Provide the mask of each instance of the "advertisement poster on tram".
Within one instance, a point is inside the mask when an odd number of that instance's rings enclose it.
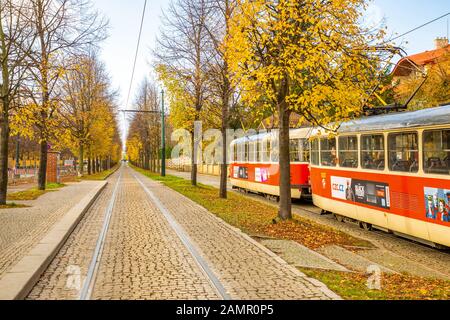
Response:
[[[332,197],[337,199],[349,201],[386,209],[390,209],[391,204],[390,197],[390,189],[388,184],[384,183],[340,177],[331,177]]]
[[[450,190],[434,188],[425,188],[425,198],[426,218],[433,220],[450,223]]]
[[[247,179],[249,178],[248,173],[248,168],[246,167],[240,167],[239,170],[239,178],[242,179]]]
[[[268,171],[267,169],[257,168],[255,170],[255,182],[264,183],[268,181],[269,180],[268,176],[269,177]]]

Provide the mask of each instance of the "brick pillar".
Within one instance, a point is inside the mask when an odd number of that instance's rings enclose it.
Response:
[[[60,157],[60,153],[58,152],[49,151],[48,153],[47,162],[47,183],[58,183],[60,182],[60,178],[58,172],[58,164]]]

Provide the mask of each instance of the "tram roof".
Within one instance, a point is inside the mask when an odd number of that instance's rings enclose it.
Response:
[[[270,131],[268,132],[262,132],[258,134],[254,135],[246,136],[232,141],[232,144],[237,144],[246,142],[250,142],[261,141],[269,137],[273,138],[275,133],[274,131]],[[290,134],[292,139],[293,138],[309,138],[312,132],[313,132],[313,128],[311,127],[303,127],[305,128],[292,129]]]
[[[441,125],[450,124],[450,105],[426,109],[417,111],[394,114],[383,115],[364,118],[350,121],[342,124],[339,130],[339,133],[361,132],[370,131],[382,131],[394,129],[409,128],[414,128],[426,126]]]

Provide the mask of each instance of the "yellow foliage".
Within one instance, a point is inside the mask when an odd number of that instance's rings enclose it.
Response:
[[[260,110],[275,109],[286,101],[288,109],[301,115],[310,122],[321,125],[347,120],[358,115],[371,89],[375,86],[378,63],[368,46],[369,42],[374,41],[383,36],[382,32],[372,34],[360,27],[359,21],[366,5],[364,0],[349,0],[329,1],[325,4],[316,0],[281,0],[276,2],[267,0],[241,0],[239,8],[231,20],[230,29],[230,36],[226,44],[226,58],[234,75],[233,82],[241,88],[244,101],[250,106],[261,105]]]

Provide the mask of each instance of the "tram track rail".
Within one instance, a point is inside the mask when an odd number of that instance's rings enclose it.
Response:
[[[103,224],[99,237],[97,241],[93,256],[89,265],[87,276],[81,291],[80,295],[79,300],[90,300],[95,285],[96,277],[100,264],[105,242],[109,228],[114,208],[117,198],[118,191],[120,187],[120,183],[122,179],[123,167],[118,170],[120,170],[119,177],[116,182],[113,193],[110,200],[105,214],[105,218]]]
[[[209,282],[221,300],[228,301],[232,299],[223,285],[208,263],[201,254],[197,247],[183,228],[176,220],[170,212],[135,173],[131,170],[130,174],[137,182],[143,190],[149,199],[155,206],[167,222],[170,227],[190,254],[202,273]],[[115,206],[121,185],[124,167],[121,166],[118,178],[114,186],[113,192],[107,206],[101,230],[95,246],[94,252],[90,261],[87,274],[79,295],[79,300],[91,300],[95,290],[97,274],[102,262],[102,257],[111,222],[114,212]]]
[[[155,205],[164,217],[172,229],[189,252],[199,267],[210,282],[222,300],[229,301],[231,298],[224,286],[216,275],[212,270],[207,261],[203,258],[195,244],[180,224],[176,220],[170,212],[154,194],[142,181],[134,172],[132,175],[138,182],[149,198]]]

